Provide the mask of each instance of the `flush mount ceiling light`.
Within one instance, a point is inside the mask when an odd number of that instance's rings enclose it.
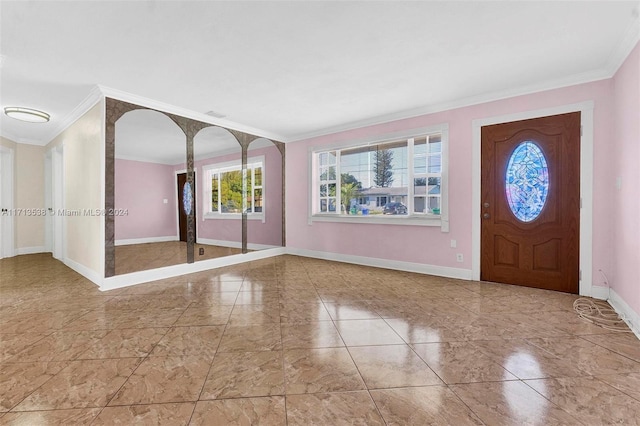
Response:
[[[21,107],[5,107],[4,111],[6,115],[12,118],[27,122],[40,123],[48,122],[50,118],[49,114],[45,112],[33,109]]]

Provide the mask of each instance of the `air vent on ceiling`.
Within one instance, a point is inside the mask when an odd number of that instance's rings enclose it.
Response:
[[[222,118],[226,117],[226,115],[221,113],[219,113],[215,111],[212,110],[207,112],[204,114],[217,118]]]

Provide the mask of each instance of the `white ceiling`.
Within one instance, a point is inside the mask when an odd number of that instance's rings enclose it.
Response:
[[[511,1],[487,2],[416,1],[346,2],[260,1],[256,2],[182,1],[167,2],[153,1],[0,1],[1,106],[26,106],[50,112],[51,122],[44,124],[26,124],[0,114],[0,134],[18,142],[46,144],[64,128],[97,84],[199,114],[212,110],[227,116],[221,123],[253,130],[258,134],[287,142],[315,135],[528,92],[611,77],[638,39],[638,0],[632,1]]]

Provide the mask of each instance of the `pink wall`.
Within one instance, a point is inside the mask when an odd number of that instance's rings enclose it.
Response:
[[[608,189],[613,193],[613,201],[609,210],[609,219],[613,224],[613,274],[609,275],[612,287],[636,313],[640,313],[640,164],[640,44],[638,44],[613,78],[614,112],[615,127],[612,133],[613,173],[606,179]],[[619,189],[614,185],[618,177],[621,184]]]
[[[248,243],[281,246],[282,190],[281,156],[276,146],[259,149],[250,149],[247,157],[265,156],[265,208],[266,220],[264,224],[259,220],[249,220],[247,225]],[[240,152],[237,153],[208,159],[195,162],[197,194],[196,201],[197,208],[196,212],[197,218],[197,238],[202,238],[227,241],[240,242],[242,237],[241,219],[203,219],[203,189],[201,185],[204,181],[202,167],[206,165],[237,161],[240,165]]]
[[[128,209],[128,215],[115,217],[115,241],[121,240],[160,237],[177,237],[176,213],[177,209],[175,175],[173,166],[135,161],[115,159],[115,209]],[[167,204],[162,203],[164,199],[168,200]]]
[[[599,269],[610,272],[612,268],[610,253],[612,228],[610,212],[610,184],[613,154],[611,149],[612,109],[612,80],[604,80],[451,110],[314,138],[287,145],[287,205],[290,212],[287,216],[287,247],[467,269],[471,269],[472,207],[472,120],[577,103],[592,100],[594,105],[594,193],[593,258],[594,284],[600,281]],[[391,132],[445,123],[449,124],[449,183],[450,233],[442,233],[438,227],[330,223],[314,222],[312,226],[307,224],[309,191],[308,165],[309,148],[349,141]],[[456,263],[455,253],[463,253],[465,262]],[[450,248],[450,239],[457,239],[457,249]]]

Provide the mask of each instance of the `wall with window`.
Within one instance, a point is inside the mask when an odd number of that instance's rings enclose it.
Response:
[[[222,193],[215,194],[218,205],[218,212],[211,213],[212,192],[207,189],[205,185],[212,186],[212,181],[207,178],[207,169],[214,170],[221,167],[225,170],[231,170],[234,164],[240,169],[241,155],[237,153],[214,157],[195,162],[197,195],[196,200],[196,238],[233,243],[241,242],[242,235],[241,218],[241,200],[233,200],[231,196],[222,200]],[[281,246],[282,227],[281,223],[282,213],[282,190],[281,155],[277,148],[274,146],[260,149],[251,149],[248,154],[248,162],[255,158],[262,158],[264,162],[264,181],[259,185],[264,193],[261,201],[256,201],[252,207],[253,216],[250,214],[247,226],[248,240],[250,244],[272,245]],[[258,193],[254,190],[254,200],[259,199]],[[260,182],[254,172],[255,182]]]
[[[613,273],[608,275],[612,288],[640,316],[640,166],[640,44],[638,44],[615,75],[613,82],[615,105],[614,113],[615,121],[613,136],[610,140],[612,144],[611,151],[614,157],[612,174],[605,177],[614,199],[606,205],[610,222],[615,226],[612,240],[613,266]]]
[[[287,246],[294,249],[365,257],[471,270],[472,200],[472,120],[594,100],[594,185],[593,268],[594,284],[602,284],[600,269],[610,272],[612,267],[610,253],[612,226],[610,217],[612,157],[611,147],[612,109],[612,84],[610,79],[505,99],[332,134],[287,144],[287,205],[290,210],[287,215]],[[321,222],[310,220],[311,174],[310,152],[324,147],[347,146],[356,140],[368,138],[384,139],[390,134],[443,124],[448,124],[448,197],[449,233],[438,227],[414,225]],[[463,262],[457,262],[456,253],[463,254]],[[451,240],[456,240],[457,248],[451,248]]]
[[[168,237],[177,240],[177,201],[176,176],[174,172],[174,166],[161,164],[120,159],[115,159],[115,206],[116,210],[124,210],[127,214],[120,215],[115,218],[115,235],[116,245],[142,240],[146,242],[167,241]]]

